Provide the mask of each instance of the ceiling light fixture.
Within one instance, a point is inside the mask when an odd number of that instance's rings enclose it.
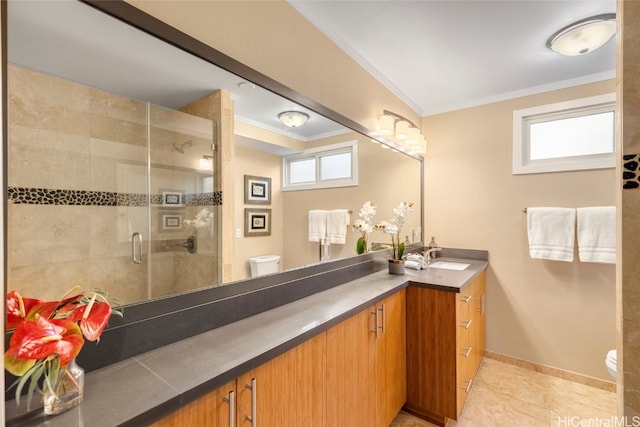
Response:
[[[289,127],[294,128],[301,126],[309,119],[309,115],[303,112],[295,111],[286,111],[279,114],[278,117],[285,125]]]
[[[604,45],[616,32],[616,13],[607,13],[586,18],[576,22],[554,33],[547,41],[547,47],[556,52],[566,56],[579,56],[593,51]]]
[[[399,144],[416,153],[421,154],[426,153],[426,141],[419,128],[412,122],[399,114],[386,110],[384,110],[378,121],[378,130],[381,135],[388,137],[393,136]]]

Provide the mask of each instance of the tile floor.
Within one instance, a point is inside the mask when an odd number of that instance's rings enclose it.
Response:
[[[616,397],[615,393],[605,391],[494,360],[484,358],[461,417],[456,424],[452,422],[449,426],[462,427],[544,427],[603,426],[625,425],[616,423]],[[390,427],[432,427],[432,424],[401,411]]]

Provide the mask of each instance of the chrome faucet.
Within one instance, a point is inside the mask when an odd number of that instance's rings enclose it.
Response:
[[[433,258],[435,258],[434,253],[442,251],[442,248],[436,247],[435,248],[431,248],[424,252],[424,254],[423,254],[428,265],[430,263]]]

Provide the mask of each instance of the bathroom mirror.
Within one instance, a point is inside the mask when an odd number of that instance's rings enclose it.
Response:
[[[371,140],[363,129],[334,113],[343,125],[326,117],[328,110],[320,106],[295,104],[291,91],[284,97],[253,83],[256,74],[240,76],[155,37],[82,2],[9,2],[8,7],[8,211],[7,289],[16,289],[27,296],[56,299],[74,285],[104,289],[128,304],[230,283],[229,287],[251,276],[249,258],[266,255],[280,255],[279,271],[315,264],[320,260],[320,245],[308,240],[308,211],[316,209],[350,211],[349,219],[353,224],[363,203],[369,200],[378,206],[377,222],[391,217],[393,207],[402,201],[414,201],[414,211],[407,220],[402,237],[411,242],[421,241],[422,158],[408,155]],[[283,156],[326,145],[356,140],[359,177],[358,186],[282,192]],[[267,204],[246,203],[245,175],[269,180],[272,191]],[[257,209],[267,210],[270,217],[269,235],[246,236],[245,212]],[[348,227],[345,244],[329,246],[329,260],[355,256],[356,234]],[[308,114],[309,121],[296,129],[285,126],[277,116],[288,109]],[[133,8],[121,2],[105,2],[97,8]],[[390,243],[389,237],[376,231],[369,241]]]

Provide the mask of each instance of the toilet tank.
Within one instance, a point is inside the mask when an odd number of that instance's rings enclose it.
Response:
[[[280,260],[280,256],[276,255],[264,255],[266,256],[261,256],[249,258],[249,262],[251,271],[251,277],[256,277],[268,274],[277,273],[278,271],[278,265]]]

